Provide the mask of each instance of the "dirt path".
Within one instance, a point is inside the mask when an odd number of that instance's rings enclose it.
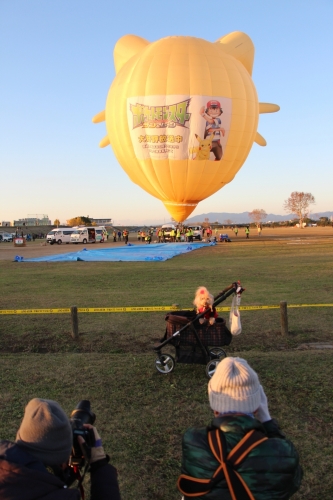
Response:
[[[318,243],[331,240],[333,245],[333,227],[312,227],[301,229],[291,227],[286,228],[266,228],[262,231],[262,235],[259,237],[256,230],[251,228],[249,240],[245,238],[244,229],[240,229],[237,237],[233,234],[231,230],[224,229],[223,232],[226,232],[232,240],[232,243],[254,244],[263,242],[268,243],[273,243],[279,240],[284,243],[294,245]],[[34,242],[27,242],[26,247],[14,247],[13,243],[0,243],[0,260],[14,261],[16,254],[25,258],[35,258],[50,255],[63,254],[71,252],[76,252],[85,247],[82,245],[66,244],[58,245],[50,245],[46,244],[45,240],[37,240]],[[93,249],[121,247],[125,245],[123,241],[114,243],[112,239],[105,243],[85,246]],[[129,242],[136,244],[141,245],[146,243],[137,240],[137,233],[130,233]],[[227,243],[218,243],[222,245]]]

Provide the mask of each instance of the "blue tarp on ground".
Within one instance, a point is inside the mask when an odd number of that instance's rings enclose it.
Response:
[[[92,250],[85,248],[77,252],[47,256],[36,258],[24,258],[20,256],[16,256],[14,261],[21,262],[58,262],[81,261],[98,262],[107,261],[111,262],[120,261],[164,261],[172,258],[175,256],[186,253],[204,247],[215,245],[215,243],[208,243],[196,242],[194,243],[173,243],[163,244],[137,245],[129,244],[122,247],[111,248]]]

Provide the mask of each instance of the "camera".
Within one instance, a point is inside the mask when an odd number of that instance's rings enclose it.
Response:
[[[90,459],[91,448],[95,445],[95,437],[93,429],[84,428],[84,424],[94,424],[96,417],[91,408],[90,401],[86,400],[81,400],[71,414],[70,419],[73,435],[73,444],[72,453],[70,457],[69,464],[72,467],[81,467],[85,464],[85,459]],[[84,453],[77,438],[81,435],[85,442],[84,448],[85,452]]]

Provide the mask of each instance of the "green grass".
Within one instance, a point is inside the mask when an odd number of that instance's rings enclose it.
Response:
[[[65,263],[17,263],[0,261],[0,277],[1,281],[0,300],[2,309],[59,308],[72,306],[87,307],[151,306],[178,304],[182,307],[191,308],[196,287],[205,284],[214,295],[234,280],[240,279],[246,288],[242,301],[242,305],[266,305],[279,304],[282,299],[292,303],[333,303],[332,244],[321,243],[298,247],[278,241],[273,244],[264,242],[245,242],[233,245],[221,244],[215,247],[205,248],[165,262]],[[164,327],[163,313],[90,313],[81,313],[79,317],[80,341],[72,342],[69,315],[30,315],[0,316],[0,331],[7,332],[2,338],[0,349],[5,352],[29,351],[36,352],[132,352],[134,342],[140,352],[144,352],[163,335]],[[291,334],[286,339],[280,336],[280,310],[242,312],[244,334],[229,346],[231,351],[255,349],[268,350],[292,347],[304,342],[329,341],[332,333],[331,308],[310,308],[306,309],[289,309],[289,327]]]
[[[181,436],[188,426],[209,424],[211,417],[207,396],[207,381],[203,365],[176,365],[175,372],[161,376],[154,368],[155,356],[150,347],[163,336],[165,328],[164,313],[83,314],[79,315],[79,340],[71,339],[69,315],[0,315],[0,361],[1,389],[0,398],[1,438],[14,439],[27,400],[35,396],[56,399],[69,414],[80,399],[90,399],[97,416],[97,425],[119,474],[123,500],[180,500],[175,485],[180,468],[181,452]],[[145,306],[178,304],[190,309],[196,287],[204,284],[214,294],[239,278],[247,289],[241,300],[243,305],[272,305],[286,299],[289,303],[333,303],[332,246],[324,241],[302,246],[287,245],[286,241],[254,242],[232,244],[223,244],[193,252],[165,262],[123,263],[17,263],[0,261],[0,309],[59,308],[72,306],[93,307]],[[333,411],[332,400],[333,356],[331,351],[301,351],[296,349],[300,344],[319,341],[333,342],[331,308],[289,309],[289,336],[281,337],[279,309],[242,312],[243,333],[234,339],[226,352],[245,357],[257,371],[268,395],[270,411],[299,450],[305,474],[301,490],[294,498],[298,500],[331,500],[333,480],[328,470],[333,459]]]
[[[177,365],[175,371],[167,376],[156,373],[153,354],[138,354],[134,352],[130,355],[80,354],[32,354],[2,355],[1,364],[2,391],[1,396],[1,438],[14,439],[26,402],[36,395],[57,400],[69,414],[81,398],[90,399],[97,416],[96,424],[103,438],[106,447],[118,469],[123,500],[180,499],[174,485],[180,470],[181,452],[181,436],[188,426],[207,425],[212,418],[207,399],[207,381],[204,374],[204,367],[199,365]],[[333,477],[327,472],[333,459],[332,439],[333,433],[332,355],[326,352],[285,352],[282,359],[281,353],[263,353],[252,351],[243,354],[258,373],[268,395],[270,411],[279,422],[299,451],[305,475],[301,491],[294,499],[331,499]]]

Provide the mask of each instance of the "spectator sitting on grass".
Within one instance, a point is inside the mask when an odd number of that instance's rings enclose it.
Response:
[[[240,500],[287,500],[299,489],[302,475],[298,454],[293,445],[280,430],[276,421],[272,419],[269,413],[267,399],[256,373],[243,358],[227,357],[218,364],[215,372],[208,385],[209,402],[215,417],[209,427],[187,429],[183,439],[182,474],[177,481],[184,500],[192,498],[210,500],[229,500],[233,498]]]

